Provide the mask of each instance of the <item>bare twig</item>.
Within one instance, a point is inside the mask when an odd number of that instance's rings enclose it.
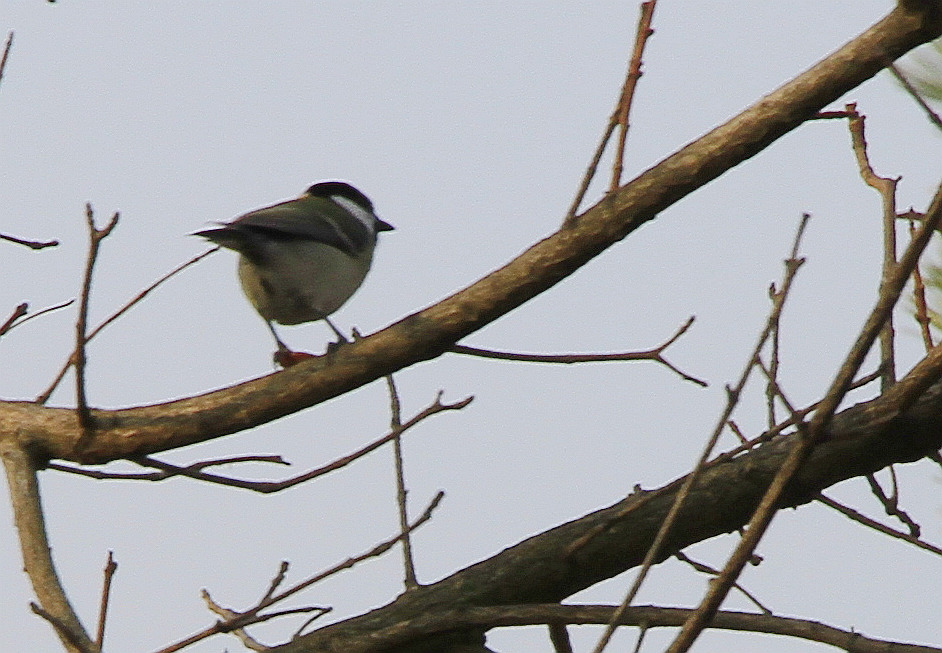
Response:
[[[18,532],[25,570],[31,582],[41,607],[35,606],[38,613],[54,625],[57,634],[69,652],[90,653],[96,652],[95,645],[85,630],[70,604],[56,572],[47,536],[36,474],[36,466],[26,451],[11,437],[0,438],[0,454],[5,468],[16,527]]]
[[[894,469],[891,465],[889,468],[893,490],[889,495],[884,491],[874,474],[870,474],[866,477],[872,492],[881,504],[888,516],[895,517],[907,527],[911,535],[915,538],[919,538],[921,534],[921,527],[903,510],[899,506],[899,498],[896,474]]]
[[[635,501],[613,514],[610,518],[590,529],[581,537],[574,541],[567,550],[566,555],[571,556],[581,549],[598,535],[608,530],[612,524],[623,519],[653,499],[663,494],[674,492],[686,482],[687,477],[683,477],[654,491],[641,492],[640,487],[636,486],[635,490],[638,494]],[[799,425],[821,402],[816,402],[806,407],[795,411],[792,415],[774,427],[730,450],[721,453],[704,464],[703,469],[709,469],[754,448],[758,445],[779,436],[787,429]],[[852,391],[875,381],[881,376],[877,371],[862,377],[851,386]],[[942,465],[942,457],[939,457],[939,464]]]
[[[143,457],[134,461],[141,465],[153,467],[173,475],[183,476],[207,482],[250,490],[262,493],[274,493],[294,486],[344,467],[400,436],[406,431],[430,416],[441,412],[462,409],[471,403],[473,396],[455,403],[447,404],[441,403],[441,392],[434,403],[403,424],[399,430],[392,430],[382,437],[348,455],[335,460],[329,464],[316,468],[305,473],[282,481],[273,482],[265,481],[252,481],[229,478],[201,471],[202,463],[188,467],[180,467],[148,457]],[[165,476],[160,479],[143,479],[146,480],[162,480]]]
[[[920,331],[926,351],[931,350],[934,346],[931,328],[932,319],[929,315],[929,309],[926,297],[926,288],[919,265],[913,269],[913,299],[915,307],[915,318],[920,327]],[[915,231],[915,223],[911,218],[908,222],[910,239]]]
[[[74,467],[60,463],[48,462],[45,468],[101,480],[126,480],[159,481],[186,474],[179,470],[194,471],[198,472],[208,467],[246,462],[264,462],[289,466],[291,465],[279,455],[244,455],[196,462],[182,468],[170,466],[170,469],[146,473],[122,472],[111,472],[100,470]],[[146,464],[138,460],[137,464]],[[169,464],[159,463],[164,466]]]
[[[877,531],[907,542],[938,555],[942,556],[942,548],[922,540],[909,533],[902,532],[887,526],[867,516],[824,495],[819,493],[816,498],[821,503],[843,514],[853,520]]]
[[[290,565],[287,561],[282,561],[279,566],[279,571],[273,578],[266,592],[260,600],[259,604],[263,603],[272,597],[277,589],[285,579]]]
[[[156,653],[172,653],[203,639],[218,633],[229,632],[279,616],[296,613],[297,610],[284,611],[273,614],[263,615],[259,614],[262,610],[291,596],[316,583],[347,569],[367,559],[380,556],[389,550],[404,537],[405,533],[398,534],[375,546],[366,552],[341,562],[316,575],[311,577],[276,595],[266,594],[267,598],[246,612],[238,613],[234,617],[218,622],[207,628],[165,648],[161,649]],[[409,525],[408,531],[411,532],[429,520],[445,494],[439,491],[419,518]]]
[[[775,372],[764,364],[761,358],[757,358],[756,363],[757,367],[762,371],[766,378],[767,388],[767,396],[772,400],[777,400],[781,402],[789,412],[796,424],[800,422],[804,415],[799,415],[799,412],[788,399],[775,376]],[[774,424],[769,427],[774,427]]]
[[[5,69],[12,46],[14,36],[14,32],[11,30],[8,35],[2,56],[0,59],[0,82],[2,79]]]
[[[800,409],[790,409],[791,416],[787,418],[772,428],[753,438],[745,441],[742,445],[725,452],[710,460],[709,465],[727,460],[753,448],[758,445],[780,435],[788,428],[796,426],[802,423],[805,417],[816,409],[820,402],[820,400]],[[865,386],[880,378],[882,373],[878,370],[862,377],[853,383],[850,390],[855,390]]]
[[[66,645],[69,651],[75,650],[84,653],[98,653],[93,649],[86,648],[80,638],[73,631],[69,629],[66,623],[61,619],[52,614],[34,602],[30,602],[30,609],[35,614],[48,622],[53,628]]]
[[[610,188],[610,192],[614,192],[620,187],[622,174],[626,140],[629,127],[629,115],[636,86],[642,75],[642,57],[647,40],[655,31],[650,27],[657,0],[650,0],[641,4],[641,13],[639,19],[633,53],[630,61],[629,68],[616,113],[619,129],[619,135]]]
[[[184,466],[180,466],[158,460],[148,456],[130,460],[139,465],[160,470],[149,473],[112,472],[78,467],[52,462],[46,463],[46,468],[101,480],[125,480],[160,481],[174,477],[181,476],[201,481],[263,493],[275,493],[345,467],[401,435],[425,419],[440,412],[462,409],[471,403],[473,396],[455,403],[443,404],[439,393],[435,402],[403,424],[398,431],[394,430],[356,451],[324,465],[294,477],[280,481],[253,481],[233,478],[205,472],[206,467],[245,462],[266,462],[283,465],[290,465],[282,457],[273,455],[248,455],[201,461]]]
[[[731,419],[727,421],[727,425],[737,438],[741,444],[745,444],[749,442],[748,438],[747,438],[738,425],[734,420]]]
[[[104,229],[99,229],[95,226],[93,209],[90,203],[86,203],[86,219],[89,232],[89,246],[80,299],[80,303],[76,325],[76,341],[74,354],[76,381],[76,411],[79,424],[82,430],[82,434],[74,447],[80,453],[93,436],[94,422],[87,402],[85,370],[86,362],[87,326],[87,317],[90,298],[92,274],[97,258],[101,241],[109,235],[117,224],[119,217],[117,211]]]
[[[308,619],[304,623],[298,630],[299,634],[308,624],[333,610],[329,607],[315,606],[307,606],[273,612],[265,615],[259,615],[255,623],[259,623],[273,619],[291,615],[317,613]],[[207,590],[203,589],[201,595],[207,605],[208,609],[228,621],[238,619],[244,614],[224,607],[215,602]],[[242,628],[235,628],[229,632],[238,637],[246,648],[257,651],[267,651],[272,648],[262,644],[252,637]],[[273,582],[274,587],[283,580],[284,571],[287,567],[286,563],[282,563],[282,570]],[[266,593],[266,598],[270,595]]]
[[[454,345],[449,348],[449,352],[493,359],[528,362],[563,364],[571,364],[591,362],[602,362],[644,360],[649,360],[657,362],[665,366],[683,378],[703,387],[707,387],[707,383],[680,370],[663,357],[663,352],[674,343],[688,330],[696,319],[692,316],[678,330],[674,335],[662,344],[652,349],[635,352],[583,354],[536,354],[508,352],[477,348],[463,345]]]
[[[897,264],[896,257],[896,188],[900,178],[884,178],[876,174],[869,160],[865,130],[865,117],[857,112],[855,103],[851,103],[844,106],[850,116],[848,124],[852,139],[853,151],[857,160],[860,174],[865,183],[876,190],[881,195],[883,212],[883,260],[881,274],[881,286],[888,284]],[[880,332],[881,362],[883,377],[881,381],[881,390],[886,391],[895,381],[895,362],[893,317],[891,312]]]
[[[32,249],[37,250],[49,247],[59,246],[59,240],[43,241],[35,241],[27,240],[4,234],[0,234],[0,240],[3,240],[26,246]]]
[[[713,576],[719,575],[719,571],[710,566],[689,558],[684,552],[679,551],[674,554],[675,558],[690,565],[695,570]],[[752,594],[738,583],[734,583],[734,587],[738,590],[761,611],[765,614],[774,614],[765,606]]]
[[[619,99],[600,142],[586,171],[563,223],[564,226],[572,224],[592,180],[595,176],[599,164],[611,137],[620,122],[623,111],[625,112],[624,123],[627,127],[627,111],[630,106],[631,99],[626,100],[626,94],[630,91],[632,95],[637,79],[632,82],[632,66],[635,60],[633,55]],[[640,54],[650,34],[650,16],[653,12],[655,1],[642,3],[638,29],[634,51],[638,57],[638,64],[637,77],[640,77]],[[642,32],[642,24],[647,25],[647,31]]]
[[[103,648],[103,644],[112,580],[118,566],[113,557],[113,552],[109,550],[107,564],[104,569],[103,588],[101,598],[98,624],[96,642],[97,647],[99,651]]]
[[[820,111],[810,118],[816,120],[843,119],[851,117],[851,113],[847,111]]]
[[[293,640],[301,636],[306,629],[310,626],[310,624],[324,615],[333,610],[329,607],[321,607],[317,613],[307,619],[296,629],[291,638]]]
[[[179,265],[159,278],[135,296],[86,335],[86,342],[90,341],[95,337],[105,328],[141,301],[152,291],[172,277],[211,254],[219,250],[218,246],[196,256],[184,263]],[[36,398],[36,402],[42,404],[46,403],[61,381],[70,366],[74,364],[74,354],[65,362],[48,388]]]
[[[735,387],[730,389],[728,401],[699,457],[694,469],[685,478],[671,508],[660,527],[642,563],[640,570],[626,596],[594,648],[592,653],[601,653],[610,641],[622,613],[627,609],[639,590],[651,567],[660,554],[664,543],[679,514],[683,504],[700,475],[730,417],[749,378],[755,363],[782,311],[792,285],[793,280],[804,260],[798,257],[799,246],[810,217],[806,212],[802,217],[795,236],[789,258],[785,262],[785,270],[780,292],[777,294],[765,326]]]
[[[393,440],[397,490],[397,501],[400,530],[404,533],[402,540],[402,545],[404,564],[404,585],[407,590],[418,586],[411,546],[411,538],[408,533],[408,526],[407,491],[405,486],[403,458],[401,436],[402,432],[401,413],[401,405],[393,376],[389,374],[386,378],[388,390],[390,395],[390,411],[391,415],[390,424],[391,431],[396,434]]]
[[[644,640],[648,632],[649,626],[647,622],[642,622],[639,626],[639,630],[637,639],[632,653],[640,653]]]
[[[0,336],[2,336],[12,329],[16,321],[27,313],[28,309],[28,303],[24,302],[16,307],[10,316],[0,327]]]
[[[677,637],[668,649],[667,653],[686,652],[714,615],[766,530],[777,509],[778,502],[787,485],[827,429],[836,410],[851,385],[853,378],[893,309],[911,273],[934,231],[942,221],[942,185],[933,199],[923,224],[912,240],[887,282],[881,285],[881,292],[875,306],[807,428],[793,442],[792,448],[762,499],[747,527],[745,534],[720,575],[714,580],[699,607],[685,623]],[[919,378],[905,384],[903,389],[893,388],[892,397],[901,403],[913,400],[916,389],[929,382],[930,378]]]
[[[209,610],[225,620],[231,620],[238,617],[239,613],[221,606],[213,600],[208,591],[203,588],[201,595]],[[253,638],[242,628],[238,628],[231,631],[247,649],[261,652],[269,649],[270,647],[264,645]]]
[[[0,325],[0,336],[27,322],[50,312],[64,308],[74,303],[74,299],[60,304],[48,307],[32,314],[28,314],[28,304],[25,302],[16,307],[13,313],[3,325]]]
[[[22,325],[30,321],[48,313],[65,308],[73,304],[75,300],[71,299],[59,304],[47,307],[35,313],[29,314],[24,316],[13,324],[8,330],[9,331]]]
[[[763,369],[768,377],[766,385],[766,400],[767,420],[768,428],[772,428],[778,421],[775,408],[776,406],[775,401],[776,393],[774,389],[778,384],[777,380],[779,364],[779,332],[777,324],[771,335],[772,347],[772,351],[768,368],[763,365]]]
[[[895,64],[891,64],[887,67],[909,94],[924,111],[929,119],[937,128],[942,129],[942,117],[935,113],[918,91]]]
[[[571,205],[563,222],[564,226],[572,224],[576,218],[577,212],[584,199],[590,184],[596,173],[599,164],[604,153],[609,140],[614,132],[617,125],[617,121],[613,115],[601,139],[590,163],[585,173]]]
[[[426,522],[431,519],[432,514],[444,497],[444,492],[439,491],[431,501],[423,512],[415,521],[408,525],[406,530],[374,547],[365,553],[349,558],[329,569],[303,581],[277,595],[271,597],[263,607],[279,602],[299,592],[308,587],[355,565],[364,560],[381,555],[387,551],[404,538],[406,534],[410,533]]]

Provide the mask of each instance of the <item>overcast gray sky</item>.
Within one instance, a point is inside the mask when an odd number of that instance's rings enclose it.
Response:
[[[84,203],[91,200],[100,223],[119,210],[122,222],[103,246],[90,313],[96,323],[162,273],[206,248],[187,233],[301,192],[313,181],[337,177],[355,183],[398,230],[382,237],[373,271],[360,292],[336,315],[336,324],[370,333],[465,286],[557,228],[618,95],[634,34],[638,3],[618,2],[100,2],[0,0],[0,31],[17,33],[0,91],[0,232],[61,240],[60,248],[38,252],[0,243],[0,318],[24,300],[36,309],[76,297],[85,253]],[[446,356],[396,374],[406,415],[422,409],[443,388],[446,401],[476,396],[469,409],[433,418],[405,438],[407,479],[416,511],[440,488],[448,494],[436,517],[414,538],[420,581],[431,582],[539,531],[619,499],[637,483],[652,488],[685,473],[710,430],[765,318],[768,284],[778,278],[801,212],[813,214],[804,249],[807,258],[783,325],[783,386],[798,406],[819,398],[874,300],[879,270],[879,197],[859,181],[843,121],[812,122],[675,206],[565,282],[466,340],[467,344],[524,351],[578,352],[646,349],[665,339],[692,314],[698,322],[668,355],[681,368],[711,383],[705,391],[650,363],[549,367]],[[223,604],[242,609],[260,596],[283,558],[299,580],[396,532],[391,455],[387,450],[319,482],[267,497],[181,480],[160,483],[100,483],[48,472],[41,475],[52,543],[66,588],[88,624],[97,610],[101,568],[110,549],[119,562],[106,646],[115,651],[150,651],[212,623],[198,595],[204,586]],[[890,1],[688,2],[661,0],[632,117],[626,179],[729,117],[853,37],[891,8]],[[271,372],[267,329],[238,291],[234,255],[223,251],[168,283],[90,345],[88,392],[92,405],[117,408],[196,394]],[[773,610],[879,636],[940,645],[938,560],[862,529],[817,506],[778,516],[759,552],[766,560],[742,579]],[[385,387],[378,383],[249,433],[163,456],[176,463],[243,453],[280,453],[302,470],[342,455],[384,432],[389,417]],[[902,175],[900,205],[924,208],[942,170],[941,138],[883,73],[848,96],[866,115],[874,165],[883,176]],[[30,399],[43,389],[70,351],[74,314],[63,310],[14,331],[0,341],[0,397]],[[60,651],[51,629],[28,611],[29,590],[6,501],[0,501],[0,650]],[[401,588],[398,553],[316,586],[297,603],[331,605],[340,619],[388,602]],[[904,503],[923,520],[927,539],[942,540],[939,468],[915,464],[901,469]],[[705,590],[705,579],[676,563],[653,572],[638,601],[693,606]],[[812,650],[813,645],[708,632],[694,650]],[[493,649],[551,651],[543,629],[492,632]],[[282,330],[296,348],[321,351],[330,334],[323,324]],[[617,603],[631,579],[617,578],[573,598]],[[691,556],[720,567],[734,537],[693,546]],[[749,434],[764,425],[758,386],[736,418]],[[880,513],[859,482],[833,490],[872,515]],[[914,326],[901,327],[903,369],[920,356]],[[266,644],[285,640],[295,626],[275,623],[254,630]],[[190,651],[239,650],[238,642],[217,637]],[[284,471],[258,467],[226,470],[235,475],[269,477]],[[74,392],[68,380],[50,403],[71,406]],[[645,651],[661,650],[670,633],[651,633]],[[575,643],[586,651],[598,631],[582,628]],[[749,608],[737,595],[726,606]]]

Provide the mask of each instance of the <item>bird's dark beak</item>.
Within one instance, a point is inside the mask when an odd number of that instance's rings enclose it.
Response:
[[[386,231],[391,231],[395,229],[392,225],[376,217],[376,228],[377,232]]]

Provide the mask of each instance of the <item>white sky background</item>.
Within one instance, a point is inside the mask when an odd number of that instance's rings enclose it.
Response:
[[[316,180],[341,177],[358,185],[397,231],[382,236],[373,271],[361,291],[335,316],[338,326],[372,332],[473,282],[558,227],[619,92],[634,35],[637,2],[338,3],[334,2],[145,3],[0,0],[0,33],[16,30],[15,43],[0,89],[0,231],[28,238],[58,238],[62,246],[38,252],[0,242],[0,319],[24,300],[35,310],[76,296],[85,254],[84,201],[92,201],[100,225],[117,209],[122,221],[101,249],[90,315],[95,324],[153,280],[206,247],[188,232],[299,193]],[[637,483],[651,489],[685,472],[703,444],[765,318],[768,283],[777,280],[801,211],[813,213],[803,252],[808,258],[787,308],[782,358],[784,387],[797,406],[819,398],[875,298],[879,256],[879,196],[860,182],[844,121],[807,123],[758,156],[684,200],[555,288],[464,341],[479,346],[543,353],[646,349],[666,339],[690,314],[698,317],[692,331],[668,353],[672,362],[712,384],[704,391],[651,362],[557,367],[446,356],[396,374],[406,416],[422,409],[443,388],[446,401],[476,396],[469,409],[433,418],[405,437],[407,481],[416,514],[439,488],[448,494],[433,520],[414,537],[419,579],[429,583],[535,533],[620,499]],[[118,560],[106,646],[111,651],[151,651],[211,624],[198,590],[238,610],[261,596],[282,559],[292,561],[290,580],[300,580],[396,532],[391,453],[386,449],[345,471],[272,497],[180,480],[159,483],[99,482],[48,472],[41,476],[52,544],[64,583],[87,625],[93,624],[107,551]],[[632,117],[626,180],[718,124],[844,43],[891,9],[891,1],[685,2],[661,0]],[[93,406],[122,407],[193,395],[271,372],[272,342],[239,290],[232,253],[219,253],[176,278],[95,340],[89,349],[88,392]],[[820,620],[875,636],[939,645],[939,559],[863,529],[819,506],[781,513],[759,551],[766,561],[741,579],[776,613]],[[241,453],[281,453],[300,471],[345,454],[384,432],[389,419],[385,385],[378,381],[359,391],[248,433],[162,456],[178,463]],[[849,94],[866,115],[872,160],[883,176],[902,175],[900,205],[924,209],[942,170],[942,140],[886,74]],[[45,387],[72,347],[74,313],[67,309],[15,330],[0,341],[0,397],[29,400]],[[0,502],[0,650],[60,651],[52,630],[28,611],[31,598],[6,501]],[[338,619],[387,603],[401,590],[400,554],[393,552],[306,592],[295,604],[333,605]],[[940,469],[921,464],[900,468],[904,506],[921,519],[928,540],[942,540]],[[703,576],[675,562],[655,569],[638,602],[694,606],[706,588]],[[707,633],[694,650],[812,651],[822,648],[790,640]],[[488,641],[495,650],[551,651],[544,629],[492,631]],[[322,324],[281,330],[294,347],[320,352],[330,333]],[[687,553],[717,567],[736,540],[730,536],[695,546]],[[759,385],[736,418],[749,434],[761,429],[764,418]],[[882,513],[860,481],[832,491],[875,517]],[[631,578],[619,577],[574,598],[618,602]],[[920,356],[915,325],[902,319],[901,372]],[[286,622],[254,629],[267,644],[285,640],[295,626]],[[224,470],[238,476],[281,477],[292,471],[259,466]],[[238,641],[220,636],[189,651],[240,650]],[[650,632],[644,651],[661,651],[671,632]],[[575,630],[578,651],[590,649],[598,629]],[[74,387],[67,380],[50,403],[73,405]],[[627,629],[611,650],[624,650],[635,634]],[[726,607],[750,609],[736,594]]]

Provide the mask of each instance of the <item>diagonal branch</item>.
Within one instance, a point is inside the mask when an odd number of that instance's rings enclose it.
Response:
[[[88,333],[85,342],[91,341],[104,329],[145,298],[149,293],[174,276],[220,249],[219,247],[214,247],[202,253],[179,265],[153,282]],[[75,357],[73,353],[65,362],[48,388],[36,398],[36,402],[42,404],[46,403],[74,362]]]
[[[646,171],[565,227],[529,248],[511,262],[459,292],[337,352],[329,360],[318,358],[301,362],[290,369],[215,392],[157,405],[111,411],[91,410],[96,422],[95,436],[82,453],[84,461],[92,463],[145,455],[216,438],[266,423],[340,395],[409,365],[438,357],[458,341],[562,281],[594,257],[657,216],[659,212],[760,151],[910,49],[942,34],[939,3],[909,1],[899,6],[863,34],[737,116]],[[12,402],[0,403],[0,431],[17,424],[40,453],[51,458],[69,458],[80,433],[74,412]]]
[[[824,437],[838,406],[848,391],[859,368],[885,323],[934,231],[942,222],[942,186],[940,186],[926,214],[926,218],[899,262],[881,285],[879,298],[825,396],[806,429],[801,429],[799,435],[748,524],[743,538],[732,554],[722,572],[715,580],[695,613],[686,623],[667,651],[671,653],[681,653],[688,650],[720,605],[768,527],[788,484]]]
[[[434,584],[422,586],[370,613],[319,629],[277,650],[281,653],[310,653],[323,650],[355,650],[347,645],[365,632],[375,633],[428,612],[428,606],[454,605],[483,606],[557,602],[598,582],[637,567],[643,561],[685,478],[681,477],[657,490],[636,492],[617,503],[540,533]],[[885,395],[836,414],[825,436],[788,487],[778,506],[793,507],[815,500],[819,492],[842,481],[881,469],[892,462],[917,461],[942,447],[942,381],[929,386],[930,380],[942,377],[942,348],[937,348]],[[663,547],[658,563],[693,543],[739,529],[749,520],[765,491],[787,457],[795,437],[781,435],[735,457],[724,459],[706,468],[689,495],[679,519]],[[911,393],[920,398],[906,409]],[[389,649],[387,653],[403,653],[404,649]]]

